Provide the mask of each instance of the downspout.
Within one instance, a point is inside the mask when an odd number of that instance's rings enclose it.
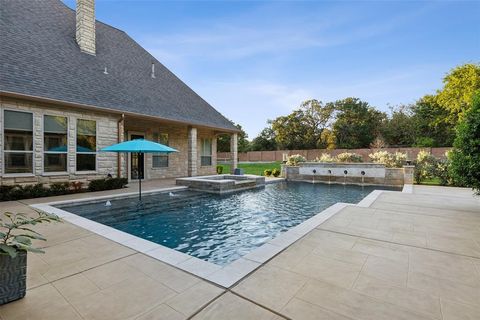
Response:
[[[120,119],[118,120],[117,125],[117,143],[123,142],[121,141],[122,133],[123,133],[121,129],[123,129],[123,123],[126,115],[122,114]],[[120,178],[121,176],[121,153],[117,153],[117,177]],[[122,126],[121,124],[122,122]]]

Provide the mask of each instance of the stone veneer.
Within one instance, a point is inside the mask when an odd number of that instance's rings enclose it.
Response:
[[[79,109],[65,108],[23,100],[6,98],[0,97],[0,104],[1,109],[0,116],[0,172],[1,176],[0,180],[3,185],[34,183],[47,183],[73,181],[81,181],[85,183],[101,175],[102,176],[109,174],[116,176],[117,172],[117,155],[110,153],[97,153],[97,168],[96,172],[76,172],[76,119],[82,119],[95,120],[97,123],[97,150],[117,142],[117,126],[118,116],[99,113],[95,113],[90,111],[83,111]],[[6,110],[33,112],[33,174],[3,174],[3,117]],[[43,172],[43,115],[53,115],[64,116],[68,118],[68,143],[67,172],[63,173],[47,173]]]
[[[337,183],[341,184],[345,183],[349,184],[372,185],[401,186],[405,184],[412,183],[408,176],[412,175],[410,165],[403,168],[385,168],[384,164],[368,163],[333,163],[307,162],[305,163],[300,163],[299,166],[290,166],[282,165],[282,174],[287,180],[294,181],[303,181],[317,183]],[[347,172],[346,176],[344,173],[345,169]],[[364,171],[364,175],[360,174]]]
[[[94,0],[77,0],[76,9],[76,41],[79,46],[81,51],[87,53],[95,55],[96,51],[95,20],[95,7]]]
[[[152,154],[145,154],[145,179],[185,177],[189,175],[188,148],[189,126],[160,121],[154,121],[128,117],[123,122],[120,115],[88,111],[66,107],[57,106],[24,100],[0,97],[0,184],[7,185],[20,184],[43,183],[47,184],[56,182],[81,181],[86,185],[90,180],[110,175],[117,176],[117,162],[120,157],[121,177],[127,177],[129,158],[126,154],[106,153],[97,153],[97,172],[76,172],[75,167],[76,163],[76,119],[80,118],[97,121],[97,150],[122,140],[127,140],[130,132],[144,133],[146,139],[153,139],[154,132],[169,134],[169,145],[180,152],[169,154],[169,166],[165,168],[152,168]],[[3,113],[5,109],[11,110],[32,112],[34,124],[34,165],[33,174],[3,174]],[[43,173],[43,115],[53,115],[66,116],[68,120],[68,160],[66,173]],[[201,166],[201,152],[194,150],[193,154],[196,159],[189,167],[195,168],[194,175],[207,175],[216,173],[216,153],[212,152],[212,166]],[[201,145],[201,138],[212,138],[212,150],[216,150],[216,135],[213,129],[193,128],[195,132],[195,147]],[[118,132],[118,126],[120,126],[120,138]]]
[[[164,168],[153,168],[153,154],[145,154],[145,171],[146,179],[171,178],[179,177],[214,174],[216,171],[216,153],[213,151],[212,160],[212,166],[201,166],[201,153],[197,150],[197,146],[201,146],[201,138],[212,138],[212,149],[216,151],[216,137],[213,130],[191,128],[186,125],[175,124],[164,122],[159,122],[135,119],[134,121],[130,118],[125,121],[126,138],[128,138],[128,133],[134,132],[144,134],[146,139],[152,140],[155,132],[162,134],[168,134],[169,138],[169,146],[179,151],[179,152],[169,154],[169,166]],[[128,159],[122,168],[122,172],[127,171]],[[189,164],[189,157],[193,157],[197,160]],[[189,151],[189,144],[193,145],[193,152]],[[192,143],[191,139],[194,139]]]

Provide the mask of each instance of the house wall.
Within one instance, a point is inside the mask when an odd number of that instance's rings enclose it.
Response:
[[[169,166],[164,168],[153,168],[153,154],[145,154],[145,179],[171,178],[188,176],[188,126],[159,121],[141,120],[128,118],[125,122],[125,131],[126,129],[125,139],[128,139],[131,133],[143,133],[146,139],[153,140],[154,132],[168,134],[169,140],[169,146],[179,151],[179,152],[169,154]],[[201,152],[199,148],[197,152],[197,175],[207,175],[216,173],[216,153],[212,152],[212,166],[201,166]],[[200,148],[202,138],[212,138],[212,150],[216,150],[216,138],[214,130],[204,129],[197,129],[197,147]],[[129,160],[125,161],[124,170],[127,171]]]
[[[197,175],[201,176],[206,175],[216,174],[217,155],[216,154],[217,145],[216,136],[213,130],[198,129],[197,134],[197,149],[198,147],[197,156]],[[208,138],[212,139],[212,166],[201,166],[201,139],[206,139],[204,138]]]
[[[90,111],[73,110],[71,107],[61,107],[24,100],[0,97],[0,184],[4,185],[38,183],[43,183],[47,184],[57,182],[76,181],[80,181],[86,184],[93,179],[105,176],[109,173],[116,177],[117,172],[117,155],[113,153],[98,153],[96,159],[96,164],[97,170],[93,172],[76,172],[76,119],[82,119],[95,120],[97,124],[97,150],[117,142],[117,126],[118,116],[104,113],[97,113]],[[9,110],[33,112],[33,174],[5,174],[3,163],[3,118],[5,109]],[[43,115],[56,115],[68,117],[68,141],[67,172],[61,173],[46,173],[43,169]]]
[[[24,100],[0,97],[0,184],[7,185],[20,184],[43,183],[47,184],[57,182],[80,181],[87,185],[90,180],[104,177],[108,174],[117,177],[117,163],[119,155],[115,153],[107,153],[101,152],[97,153],[97,172],[76,172],[76,119],[83,119],[95,120],[97,124],[97,150],[118,142],[118,122],[121,116],[98,112],[76,110],[71,107],[63,107]],[[143,133],[146,139],[152,140],[155,132],[169,134],[169,145],[180,152],[169,154],[169,166],[165,168],[153,168],[152,154],[145,154],[145,178],[150,179],[184,177],[188,175],[188,127],[184,125],[126,117],[124,122],[120,123],[121,139],[128,140],[130,133]],[[10,110],[33,112],[33,148],[34,152],[33,159],[33,174],[3,174],[3,118],[5,109]],[[43,168],[43,115],[58,115],[68,117],[68,152],[67,173],[44,173]],[[198,128],[197,137],[197,146],[201,147],[201,138],[212,138],[212,166],[201,166],[201,150],[197,151],[197,175],[207,175],[216,173],[216,136],[214,130]],[[129,157],[124,154],[120,154],[121,172],[121,177],[127,177],[129,173]]]

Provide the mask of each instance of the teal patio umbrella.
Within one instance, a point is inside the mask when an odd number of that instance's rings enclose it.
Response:
[[[120,153],[122,152],[143,154],[146,153],[157,153],[168,154],[174,152],[178,152],[178,150],[172,148],[152,141],[141,139],[137,139],[133,140],[127,141],[106,147],[101,149],[100,151],[105,152],[114,152]],[[139,199],[141,202],[141,176],[142,175],[138,174],[139,182]]]

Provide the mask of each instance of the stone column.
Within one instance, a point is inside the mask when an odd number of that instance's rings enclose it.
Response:
[[[404,174],[404,184],[413,184],[414,182],[414,170],[415,166],[411,165],[405,165],[403,166]]]
[[[188,176],[196,176],[197,174],[197,128],[192,127],[188,127],[188,132]]]
[[[237,133],[233,133],[231,136],[230,141],[230,150],[232,159],[231,166],[231,173],[233,174],[235,169],[238,167],[238,135]]]

